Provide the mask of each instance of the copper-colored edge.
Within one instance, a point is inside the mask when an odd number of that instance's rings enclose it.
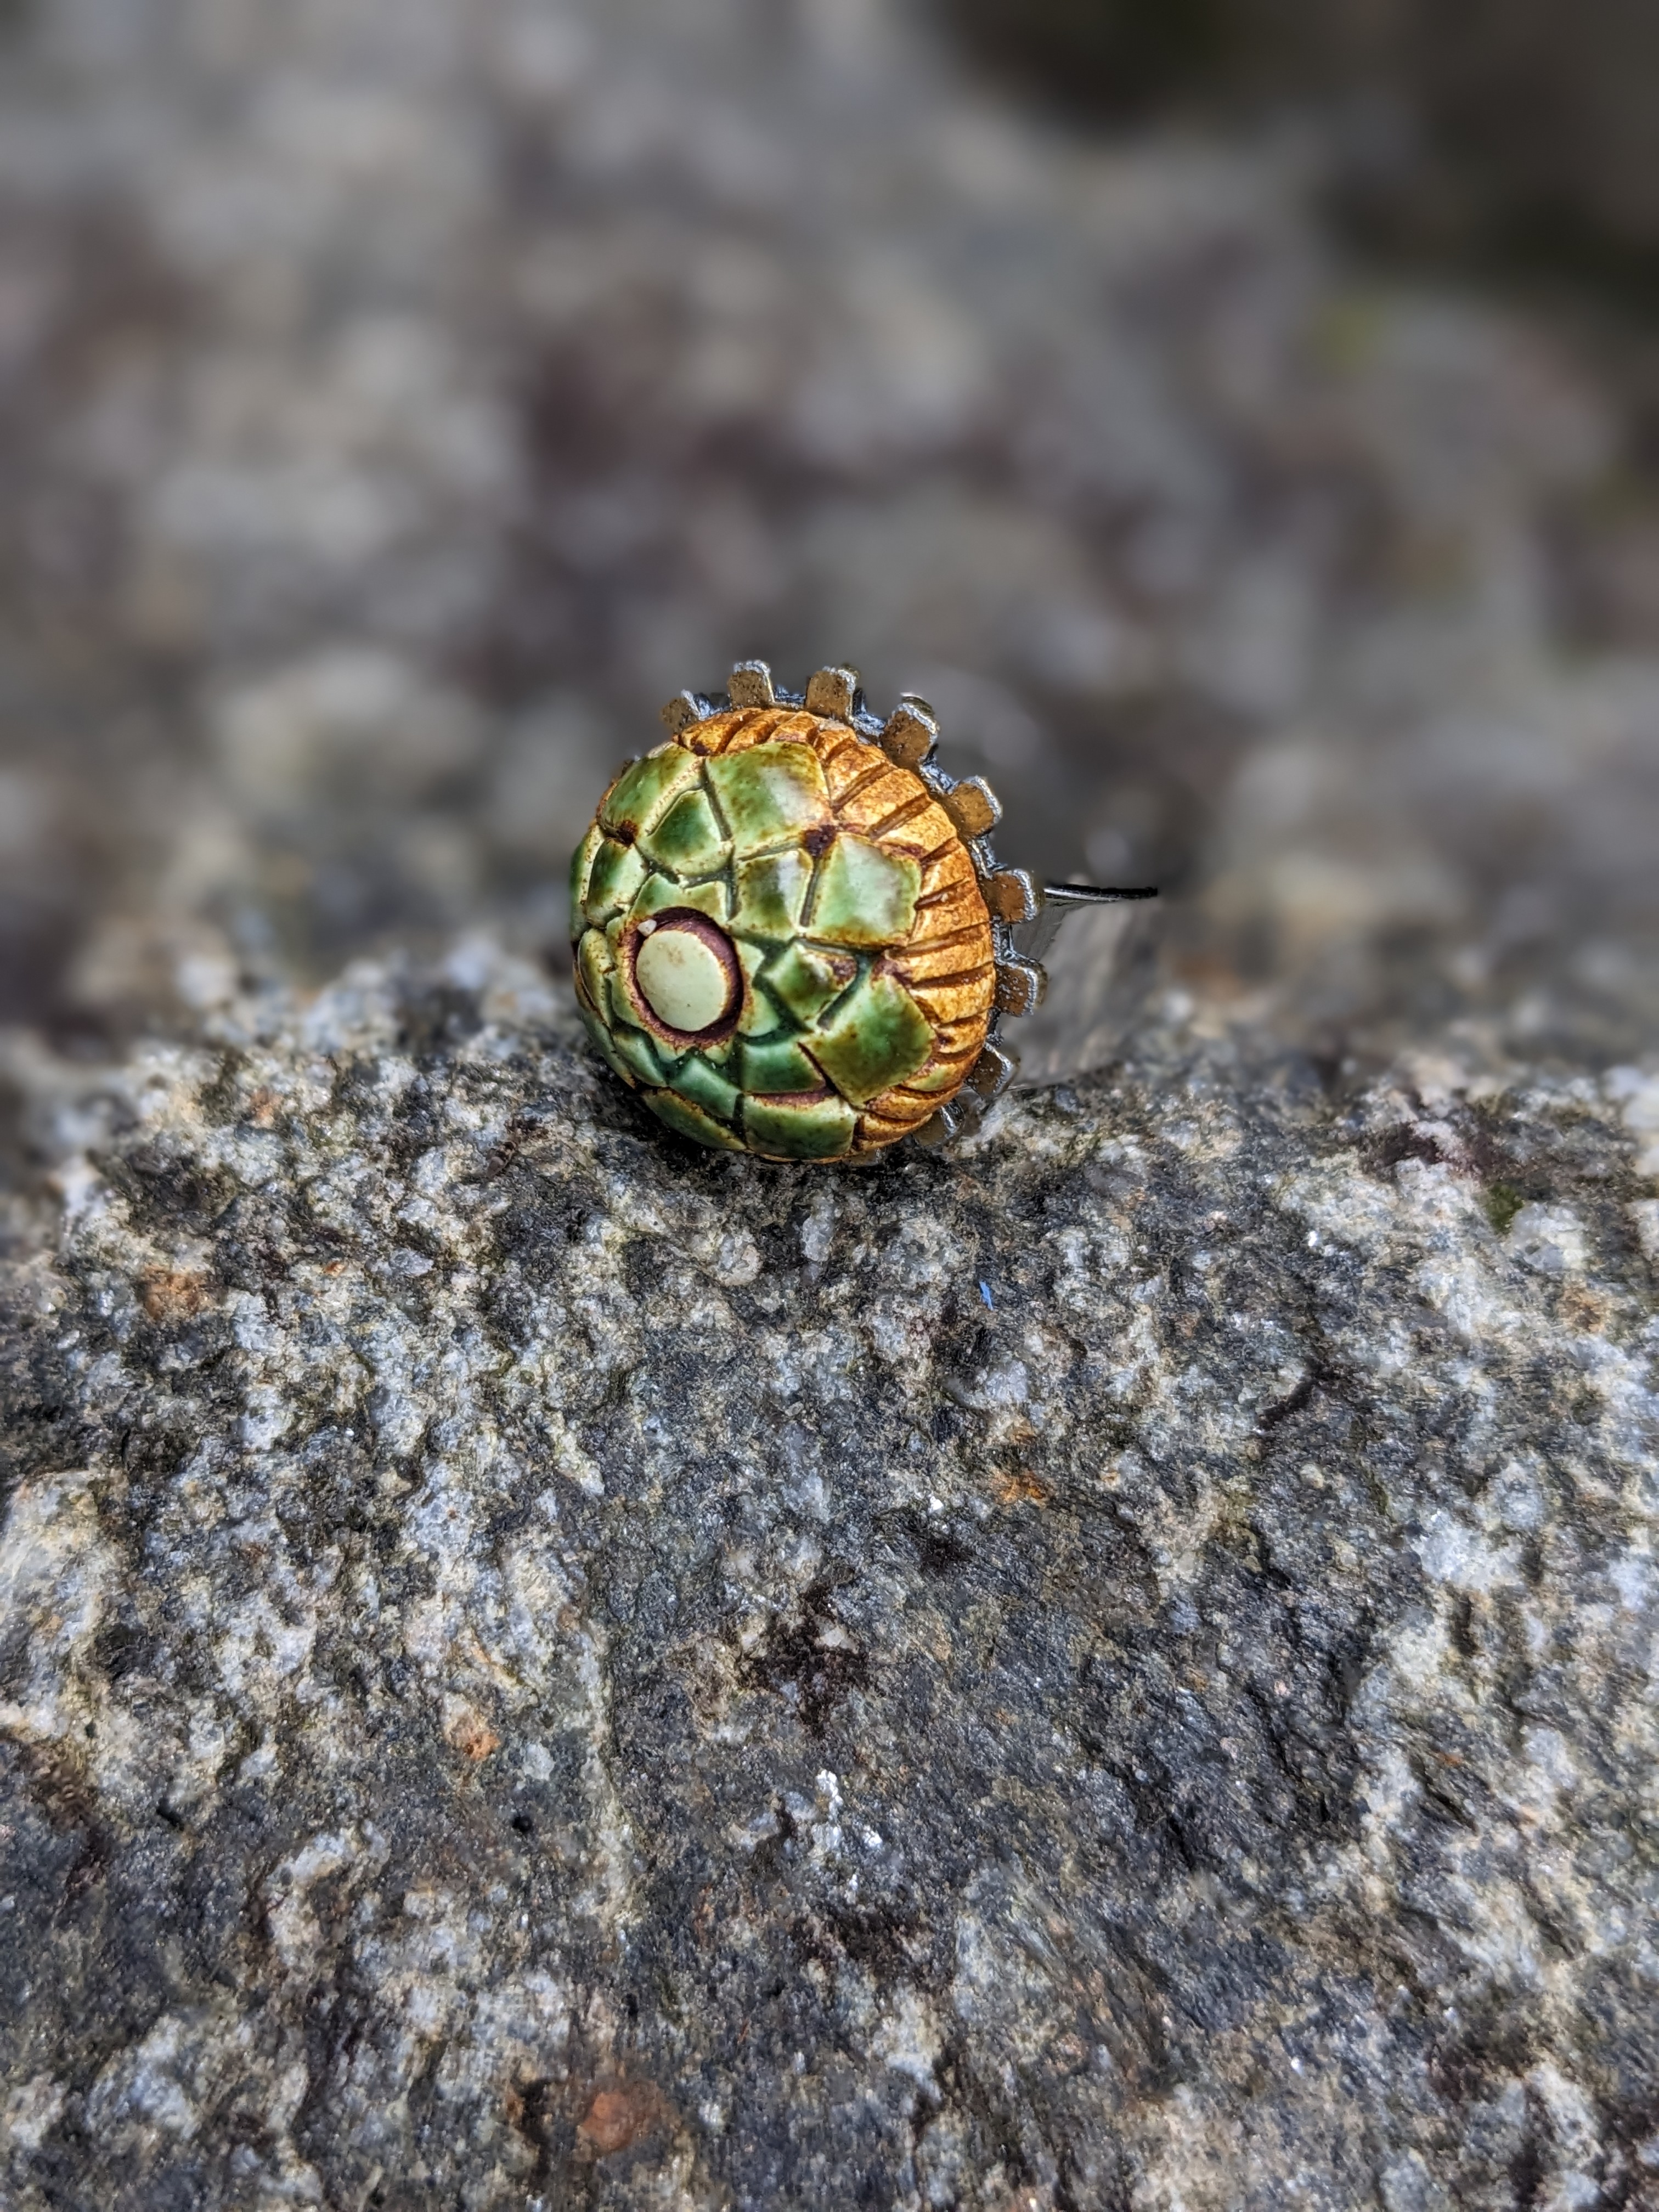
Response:
[[[915,860],[922,870],[922,895],[911,938],[886,956],[934,1030],[934,1052],[909,1082],[954,1068],[957,1080],[943,1090],[921,1094],[902,1083],[869,1100],[856,1120],[851,1152],[856,1156],[886,1148],[921,1126],[962,1090],[986,1042],[994,1004],[994,950],[990,914],[969,853],[945,808],[916,772],[891,761],[845,723],[814,716],[803,708],[778,705],[726,709],[683,729],[672,741],[706,758],[736,752],[768,742],[806,744],[820,760],[838,823],[860,836]],[[955,963],[945,977],[912,979],[904,963],[937,951],[955,954]],[[977,940],[984,948],[981,962],[966,961],[961,952]]]

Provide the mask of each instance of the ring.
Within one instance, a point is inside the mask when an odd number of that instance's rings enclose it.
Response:
[[[1047,987],[1038,957],[1069,910],[1157,896],[1156,891],[1044,884],[997,862],[989,841],[1002,809],[983,777],[951,778],[935,764],[938,720],[925,701],[908,693],[884,721],[867,709],[854,668],[822,668],[799,695],[778,688],[764,661],[737,665],[724,694],[679,693],[663,710],[668,740],[625,766],[606,791],[571,866],[575,994],[589,1036],[608,1065],[668,1127],[705,1146],[781,1161],[865,1161],[907,1136],[936,1146],[968,1133],[1012,1080],[1018,1062],[999,1037],[1003,1018],[1035,1012]]]

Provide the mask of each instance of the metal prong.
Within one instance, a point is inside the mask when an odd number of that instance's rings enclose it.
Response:
[[[981,1052],[968,1078],[968,1087],[988,1103],[1002,1095],[1012,1083],[1018,1071],[1018,1058],[1000,1044],[988,1043]]]
[[[975,776],[965,779],[943,797],[942,805],[963,837],[971,839],[986,834],[1001,820],[1001,805],[982,777]]]
[[[691,723],[705,719],[707,709],[696,695],[688,690],[677,694],[661,709],[660,719],[671,735],[677,735]]]
[[[1041,889],[1039,907],[1032,923],[1024,931],[1019,944],[1021,951],[1034,959],[1039,959],[1051,946],[1067,914],[1085,908],[1149,900],[1159,896],[1158,887],[1109,888],[1070,884],[1045,884]]]
[[[963,1124],[952,1103],[940,1108],[924,1123],[913,1132],[915,1141],[927,1149],[933,1150],[949,1144],[960,1133]]]
[[[939,720],[928,703],[915,695],[905,694],[883,728],[880,742],[887,755],[899,765],[914,769],[921,766],[931,754],[939,738]]]
[[[769,665],[762,659],[736,663],[732,672],[728,690],[732,703],[735,708],[770,708],[776,704],[774,680]]]
[[[913,1133],[916,1142],[931,1150],[942,1147],[977,1129],[983,1119],[985,1108],[981,1097],[965,1091],[940,1107],[927,1121]]]
[[[1066,883],[1045,884],[1042,888],[1044,902],[1060,905],[1097,905],[1148,900],[1160,896],[1158,887],[1110,888]]]
[[[807,712],[826,718],[851,722],[856,697],[860,687],[860,677],[857,669],[845,665],[822,669],[814,673],[807,685],[805,702]]]
[[[1042,1004],[1047,988],[1047,973],[1036,962],[1018,956],[1011,959],[996,963],[995,1005],[1000,1011],[1015,1016],[1030,1015]]]
[[[1036,921],[1042,908],[1042,896],[1028,871],[1006,867],[983,879],[981,887],[993,917],[1013,927]]]

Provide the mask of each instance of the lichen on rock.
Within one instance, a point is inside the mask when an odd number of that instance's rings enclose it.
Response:
[[[1010,1103],[958,1158],[896,1156],[856,1177],[701,1153],[651,1123],[523,970],[476,962],[445,980],[378,969],[106,1075],[33,1063],[37,1146],[56,1160],[54,1206],[14,1215],[5,1269],[5,1517],[0,1543],[0,2166],[7,2204],[526,2206],[1350,2206],[1638,2202],[1655,2166],[1650,1843],[1659,1409],[1639,1070],[1569,1081],[1456,1055],[1350,1080],[1165,1006],[1107,1071]]]

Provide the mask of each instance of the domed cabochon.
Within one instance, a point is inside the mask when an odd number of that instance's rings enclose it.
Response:
[[[707,1145],[781,1159],[831,1159],[870,1153],[921,1127],[963,1086],[984,1047],[997,991],[991,921],[969,848],[927,784],[843,721],[784,706],[736,708],[693,722],[617,778],[573,861],[572,894],[578,999],[591,1036],[607,1061],[672,1127]]]

